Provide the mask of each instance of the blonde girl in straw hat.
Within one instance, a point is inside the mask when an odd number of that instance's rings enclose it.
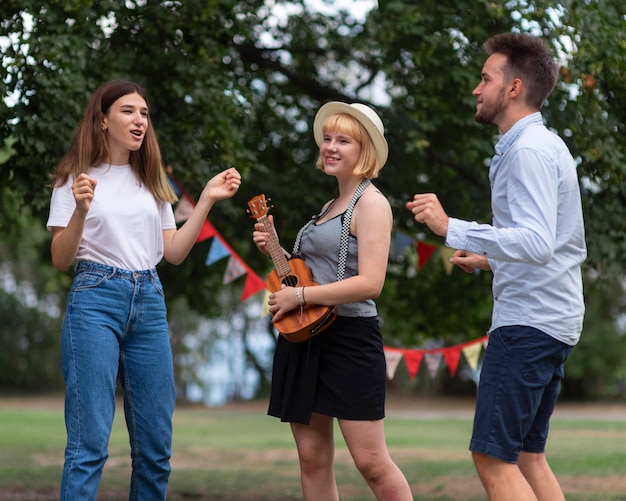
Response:
[[[366,105],[332,102],[320,107],[314,122],[314,136],[319,148],[318,169],[337,180],[338,195],[326,203],[319,214],[303,227],[298,236],[293,254],[298,254],[312,271],[314,282],[320,285],[305,287],[285,287],[269,295],[269,308],[276,323],[305,303],[337,307],[337,315],[330,327],[304,342],[294,343],[279,335],[274,360],[269,414],[290,423],[299,456],[302,488],[305,500],[339,500],[334,471],[334,419],[336,419],[356,466],[378,500],[408,501],[413,499],[407,480],[389,455],[384,434],[384,414],[386,375],[382,338],[374,299],[380,295],[384,284],[392,229],[392,213],[389,202],[372,182],[387,160],[388,150],[383,124],[375,111]],[[267,239],[271,236],[264,225],[256,223],[252,239],[261,252],[268,254]],[[342,245],[346,255],[344,269],[339,258]],[[346,232],[343,244],[341,237],[344,224]]]

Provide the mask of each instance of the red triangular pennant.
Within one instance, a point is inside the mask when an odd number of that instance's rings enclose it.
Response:
[[[418,270],[421,270],[426,263],[427,263],[431,256],[433,254],[437,247],[433,245],[418,241],[416,245],[416,249],[418,254]]]
[[[403,350],[404,357],[407,367],[409,374],[411,380],[414,379],[419,369],[423,355],[423,350]]]
[[[243,292],[241,296],[240,300],[243,301],[247,299],[253,295],[261,291],[266,289],[265,281],[260,278],[256,273],[249,271],[246,279]]]
[[[453,347],[443,349],[443,354],[444,358],[449,370],[451,377],[454,377],[459,364],[461,352],[461,348],[457,346]]]
[[[198,243],[213,237],[217,234],[217,232],[213,225],[207,220],[205,220],[198,236],[195,243]]]

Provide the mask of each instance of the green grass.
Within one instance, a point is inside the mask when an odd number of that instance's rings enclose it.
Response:
[[[289,426],[265,415],[265,411],[243,407],[239,410],[178,407],[174,420],[174,441],[169,500],[227,500],[231,501],[268,500],[287,501],[301,499],[297,458]],[[416,499],[438,501],[467,501],[484,500],[484,494],[475,473],[467,447],[471,431],[471,418],[428,419],[387,417],[385,426],[388,444],[394,458],[409,480]],[[613,501],[626,499],[626,482],[623,475],[623,466],[626,462],[626,421],[554,418],[548,448],[548,458],[566,493],[568,501]],[[3,405],[0,399],[0,499],[55,500],[61,475],[65,434],[62,408],[44,409]],[[129,450],[123,415],[118,411],[110,443],[110,457],[104,472],[99,500],[126,499],[129,474]],[[354,467],[337,428],[336,438],[337,450],[336,471],[341,498],[350,501],[372,500],[372,496]]]

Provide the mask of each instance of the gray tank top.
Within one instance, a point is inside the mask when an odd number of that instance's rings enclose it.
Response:
[[[338,260],[343,214],[320,224],[316,223],[308,225],[303,232],[301,238],[300,256],[312,270],[313,281],[321,285],[337,281]],[[358,302],[338,305],[338,315],[350,317],[371,317],[377,315],[377,309],[374,300],[369,299]],[[348,278],[358,274],[358,251],[356,236],[350,235],[348,242],[348,250],[344,277]]]

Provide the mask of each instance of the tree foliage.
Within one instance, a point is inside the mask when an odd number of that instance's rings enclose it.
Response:
[[[314,168],[317,151],[310,129],[316,109],[328,100],[361,101],[375,105],[386,125],[390,151],[389,161],[376,183],[393,203],[396,230],[440,244],[441,240],[415,224],[403,204],[417,191],[436,191],[449,215],[482,221],[490,221],[487,168],[497,130],[474,123],[475,100],[472,96],[485,56],[480,45],[491,35],[510,30],[529,31],[549,39],[562,61],[562,79],[543,111],[549,125],[565,138],[578,161],[582,183],[589,255],[587,270],[594,270],[593,280],[623,275],[626,258],[624,148],[623,134],[626,109],[625,7],[618,0],[565,0],[557,4],[543,0],[414,2],[410,0],[385,0],[364,18],[345,10],[320,13],[301,0],[288,3],[256,0],[111,1],[55,0],[43,4],[29,0],[2,2],[0,30],[2,52],[0,122],[3,150],[12,153],[0,167],[2,194],[0,231],[12,233],[22,211],[31,212],[43,227],[50,195],[46,177],[67,147],[88,96],[102,81],[121,76],[143,83],[149,90],[151,113],[166,162],[182,185],[195,197],[208,177],[230,164],[239,167],[245,181],[235,199],[217,204],[209,217],[232,246],[262,276],[270,264],[252,248],[250,237],[252,222],[244,212],[247,200],[261,192],[273,197],[275,220],[282,243],[289,248],[298,229],[332,194],[334,183]],[[489,325],[491,302],[489,274],[467,275],[455,269],[449,276],[435,260],[416,275],[414,252],[408,251],[391,260],[386,288],[378,303],[387,343],[410,347],[434,336],[453,343],[482,335]],[[204,266],[208,243],[199,244],[181,267],[159,266],[170,297],[185,296],[187,305],[206,316],[228,315],[218,298],[223,268]],[[41,248],[41,266],[49,258]]]
[[[26,212],[18,221],[11,234],[5,234],[0,242],[0,333],[0,391],[4,393],[20,390],[29,392],[59,390],[62,386],[59,334],[61,329],[61,298],[69,284],[68,277],[59,277],[49,264],[41,264],[44,259],[41,252],[48,244],[48,235],[45,229],[39,226],[41,222]]]

